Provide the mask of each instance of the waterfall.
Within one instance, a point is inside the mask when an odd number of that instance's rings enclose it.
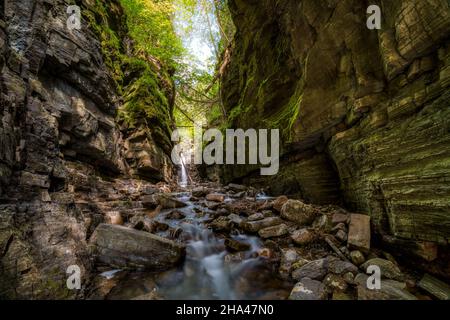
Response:
[[[181,158],[181,171],[180,169],[181,176],[179,180],[179,185],[184,188],[187,187],[188,183],[188,177],[187,170],[185,164],[185,159],[184,154],[181,153],[180,160]]]

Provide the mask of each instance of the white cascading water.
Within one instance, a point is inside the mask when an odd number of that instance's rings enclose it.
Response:
[[[180,158],[181,160],[181,166],[179,183],[180,187],[184,188],[187,187],[188,183],[188,179],[187,170],[185,164],[186,163],[185,160],[184,154],[181,154]]]
[[[187,207],[176,209],[186,215],[183,220],[167,218],[172,209],[164,210],[154,219],[168,225],[172,228],[181,228],[182,236],[186,245],[186,257],[182,266],[172,269],[161,274],[162,278],[156,276],[155,280],[158,285],[158,293],[166,299],[206,299],[237,300],[253,298],[271,289],[278,290],[279,283],[267,289],[273,279],[273,273],[269,273],[262,279],[252,281],[252,277],[259,276],[264,265],[263,260],[257,256],[262,246],[262,242],[258,237],[240,234],[236,230],[229,237],[235,240],[249,244],[249,250],[231,255],[226,249],[224,243],[224,237],[218,236],[204,224],[211,219],[211,211],[191,202],[189,193],[180,193],[177,199],[186,203]],[[134,298],[136,295],[126,296],[131,288],[143,286],[141,282],[124,278],[116,289],[116,298]],[[111,278],[115,276],[115,272],[101,274],[106,278]],[[167,237],[167,231],[161,231],[160,236]],[[204,212],[198,215],[200,211]]]

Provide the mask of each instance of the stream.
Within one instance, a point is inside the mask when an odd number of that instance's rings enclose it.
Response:
[[[224,243],[226,238],[216,234],[205,225],[214,215],[215,211],[206,208],[197,203],[191,201],[191,195],[188,191],[172,195],[187,204],[185,208],[176,209],[177,213],[181,213],[185,217],[172,217],[173,209],[163,210],[154,220],[170,226],[169,230],[179,230],[181,233],[180,240],[186,244],[186,257],[182,265],[177,268],[160,273],[138,272],[128,272],[117,270],[112,270],[105,272],[100,275],[105,281],[114,281],[114,287],[108,295],[106,299],[131,299],[151,293],[150,298],[178,300],[183,299],[218,299],[222,300],[265,299],[284,299],[288,297],[292,285],[274,277],[275,271],[267,259],[260,257],[257,253],[264,247],[261,239],[255,236],[240,234],[235,230],[229,237],[247,245],[249,250],[232,253],[228,251]],[[168,230],[156,233],[163,237],[171,237]],[[235,200],[227,197],[224,202],[231,202]]]

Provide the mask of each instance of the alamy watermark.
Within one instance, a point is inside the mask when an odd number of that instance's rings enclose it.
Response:
[[[79,6],[75,5],[71,5],[67,7],[67,13],[69,16],[66,22],[68,30],[80,30],[81,28],[81,9]]]
[[[368,29],[371,30],[380,30],[381,28],[381,8],[377,5],[370,5],[367,9],[367,13],[369,16],[366,23]]]
[[[66,282],[66,285],[69,290],[80,290],[81,288],[81,270],[79,266],[77,265],[72,265],[67,268],[66,273],[69,275]]]
[[[279,161],[280,137],[278,129],[248,129],[244,131],[243,129],[226,129],[225,136],[219,129],[209,129],[204,132],[201,126],[195,126],[193,139],[186,136],[182,136],[179,129],[175,130],[172,135],[172,141],[179,143],[173,148],[171,156],[174,163],[178,165],[182,165],[182,159],[186,159],[186,164],[191,163],[192,157],[196,165],[204,164],[208,165],[219,164],[236,165],[234,164],[242,165],[246,164],[253,165],[261,165],[260,171],[261,175],[274,175],[278,173],[279,169]],[[194,141],[181,141],[184,137]]]

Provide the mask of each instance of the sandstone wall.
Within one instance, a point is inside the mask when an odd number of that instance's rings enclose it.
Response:
[[[263,127],[280,128],[283,133],[283,161],[280,175],[267,180],[255,176],[251,168],[224,168],[225,180],[240,180],[262,184],[269,181],[275,193],[292,193],[313,202],[333,203],[342,195],[346,205],[353,210],[370,214],[376,232],[414,241],[430,241],[446,245],[450,237],[450,124],[449,120],[450,48],[450,6],[447,0],[375,1],[345,0],[318,1],[314,0],[254,1],[231,0],[230,5],[237,32],[231,51],[231,61],[222,80],[222,94],[230,122],[235,127]],[[369,4],[379,4],[382,10],[382,30],[366,29],[366,10]]]

